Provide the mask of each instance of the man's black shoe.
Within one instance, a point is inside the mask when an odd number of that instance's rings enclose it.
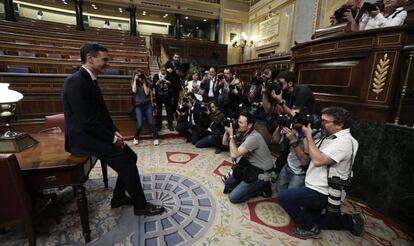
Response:
[[[217,154],[221,153],[221,148],[219,147],[218,146],[215,150],[215,154]]]
[[[131,204],[131,200],[128,196],[124,196],[122,197],[116,198],[112,198],[111,201],[111,208],[117,208],[123,205],[129,205]]]
[[[317,239],[320,238],[320,230],[316,224],[311,230],[305,230],[297,226],[293,227],[291,230],[292,234],[299,238],[304,239],[313,238]]]
[[[270,182],[269,184],[266,184],[263,188],[261,194],[262,197],[266,198],[270,198],[272,195],[272,190]]]
[[[165,211],[165,208],[162,206],[156,205],[149,203],[147,203],[145,207],[141,209],[135,208],[134,209],[134,214],[137,215],[144,215],[151,216],[161,214]]]
[[[353,227],[351,231],[352,234],[359,237],[363,236],[365,229],[365,219],[363,215],[359,213],[357,214],[352,214]]]
[[[223,191],[224,194],[228,194],[232,192],[233,189],[229,187],[225,187]]]

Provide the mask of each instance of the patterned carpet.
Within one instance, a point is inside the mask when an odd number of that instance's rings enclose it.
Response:
[[[363,237],[359,238],[346,231],[323,231],[319,240],[301,240],[292,236],[290,232],[293,223],[283,209],[277,204],[275,195],[271,198],[258,197],[250,200],[246,203],[235,205],[230,203],[223,192],[223,184],[220,177],[230,170],[229,153],[214,154],[214,149],[198,149],[180,139],[163,139],[160,146],[153,147],[151,140],[144,140],[137,146],[132,147],[139,155],[139,168],[146,196],[150,202],[164,205],[168,211],[162,215],[153,217],[133,216],[132,207],[125,207],[110,209],[110,201],[115,179],[114,172],[108,170],[110,178],[110,189],[105,189],[102,182],[100,166],[96,165],[85,185],[89,204],[91,233],[92,242],[87,245],[238,245],[414,245],[412,233],[376,212],[355,202],[347,200],[343,208],[344,211],[361,211],[367,219],[366,232]],[[59,197],[60,206],[58,211],[61,221],[58,225],[47,211],[36,224],[37,238],[37,245],[84,245],[80,221],[77,211],[76,203],[70,188]],[[19,227],[0,234],[0,245],[28,245]]]

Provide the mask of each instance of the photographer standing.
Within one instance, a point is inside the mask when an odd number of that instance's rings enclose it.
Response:
[[[162,127],[162,109],[164,104],[167,116],[168,127],[170,131],[174,130],[173,125],[173,121],[172,100],[172,93],[171,82],[166,79],[167,73],[164,65],[161,65],[159,73],[154,75],[153,79],[153,83],[155,90],[156,103],[157,111],[156,118],[157,116],[157,130],[160,131]]]
[[[273,103],[267,99],[267,96],[264,96],[263,102],[263,106],[266,112],[278,112],[278,114],[285,113],[293,117],[292,106],[300,107],[304,107],[308,109],[312,114],[314,110],[314,96],[311,90],[308,86],[304,85],[295,85],[295,76],[293,72],[287,71],[282,71],[277,75],[276,80],[278,78],[281,89],[281,94],[276,94],[275,90],[269,91]],[[272,107],[278,107],[275,109]]]
[[[305,183],[305,187],[284,190],[279,192],[277,196],[279,203],[285,210],[296,224],[292,229],[292,233],[296,236],[303,239],[312,238],[318,238],[321,229],[336,230],[346,229],[356,236],[361,236],[364,231],[364,217],[360,214],[341,214],[340,208],[341,202],[345,197],[345,187],[350,186],[350,181],[352,174],[352,166],[358,147],[358,142],[352,137],[349,127],[351,119],[348,111],[340,107],[330,107],[322,110],[322,126],[323,136],[314,141],[312,137],[312,129],[308,126],[302,127],[309,149],[309,153],[311,161],[308,169],[306,173]],[[322,216],[321,212],[326,207],[326,214]]]
[[[171,82],[171,86],[170,90],[171,94],[172,104],[171,103],[172,112],[174,112],[177,110],[179,98],[179,94],[181,87],[182,68],[181,67],[180,56],[177,52],[173,56],[172,62],[171,60],[166,63],[165,66],[167,73],[167,79]]]
[[[131,81],[132,90],[135,94],[134,99],[135,104],[135,109],[137,124],[134,136],[133,145],[139,145],[139,139],[140,131],[143,125],[143,118],[145,117],[151,130],[153,139],[153,145],[159,145],[158,134],[157,130],[154,124],[153,115],[153,111],[151,101],[151,95],[152,91],[151,86],[146,77],[143,71],[139,70],[135,70],[133,74],[132,83]]]
[[[229,193],[229,200],[233,203],[240,203],[245,201],[254,196],[261,195],[267,197],[271,197],[271,177],[273,170],[273,163],[271,153],[268,147],[260,133],[253,129],[255,122],[253,117],[247,113],[241,113],[238,119],[237,140],[232,123],[229,127],[225,126],[225,133],[223,137],[223,145],[229,145],[230,154],[233,159],[240,158],[238,162],[233,168],[233,174],[228,177],[225,181],[225,186],[224,193]]]
[[[200,88],[202,88],[204,93],[203,94],[203,100],[201,100],[205,103],[209,103],[211,101],[217,101],[216,99],[215,89],[217,81],[215,68],[214,67],[210,67],[209,71],[208,69],[207,77],[203,79],[203,80],[200,85]]]

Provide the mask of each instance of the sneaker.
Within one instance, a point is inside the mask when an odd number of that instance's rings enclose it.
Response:
[[[360,237],[364,234],[365,226],[365,217],[360,213],[356,213],[358,214],[353,214],[351,215],[353,224],[353,228],[350,230],[353,235]]]
[[[158,146],[159,144],[159,140],[157,139],[156,138],[153,142],[154,146]]]
[[[133,141],[133,145],[138,145],[139,144],[139,140],[134,138]]]
[[[221,152],[221,147],[220,149],[219,147],[215,149],[215,154],[220,154]]]
[[[293,227],[292,227],[291,231],[293,235],[299,238],[304,239],[312,238],[317,239],[319,238],[320,230],[317,225],[313,225],[315,226],[310,230],[305,230],[297,226]]]

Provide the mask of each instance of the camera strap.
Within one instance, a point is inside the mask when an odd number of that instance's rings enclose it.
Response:
[[[351,147],[352,145],[351,150],[352,150],[351,155],[351,160],[350,158],[351,163],[349,169],[349,173],[347,179],[348,180],[350,181],[352,174],[352,170],[354,162],[354,146],[352,140],[350,140],[351,142]],[[329,175],[330,165],[328,165],[327,172],[327,178],[329,178]]]

